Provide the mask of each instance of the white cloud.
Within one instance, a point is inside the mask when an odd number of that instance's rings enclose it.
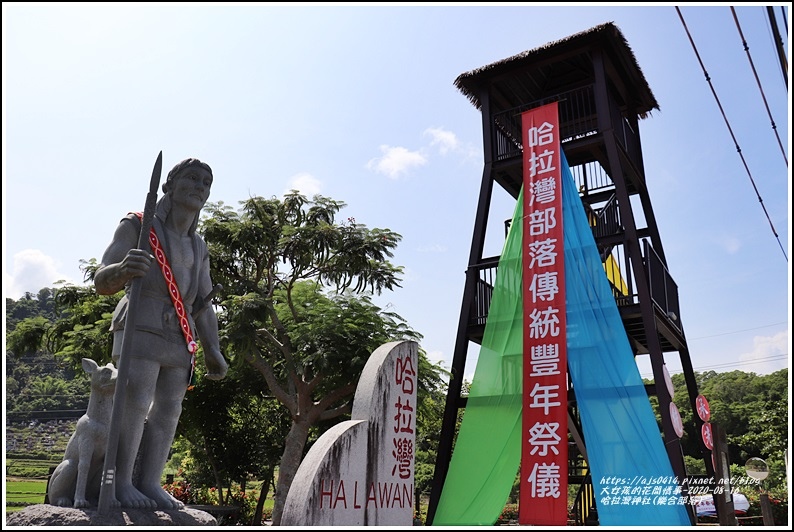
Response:
[[[720,239],[719,244],[724,248],[727,253],[731,255],[735,255],[741,248],[741,244],[740,240],[735,237],[731,236],[722,236]]]
[[[424,135],[428,135],[432,137],[430,144],[431,147],[436,146],[442,156],[451,151],[457,151],[460,147],[460,143],[457,137],[453,132],[445,130],[442,128],[429,128],[425,130]]]
[[[428,145],[415,151],[411,151],[403,147],[396,147],[385,145],[379,146],[383,156],[372,159],[366,164],[366,168],[394,179],[398,178],[407,173],[412,169],[427,164],[430,149],[435,148],[440,155],[444,156],[452,152],[462,157],[461,162],[475,161],[481,159],[480,153],[475,149],[463,146],[455,133],[440,127],[429,127],[423,132],[423,136],[431,138]]]
[[[284,193],[285,195],[294,189],[298,191],[309,198],[312,198],[315,194],[319,194],[321,191],[321,182],[310,174],[306,173],[301,173],[293,176],[288,180],[288,186]]]
[[[13,299],[19,299],[27,292],[37,294],[42,288],[54,286],[55,281],[64,280],[74,284],[79,284],[58,272],[58,266],[54,260],[39,250],[33,249],[27,249],[16,253],[13,257],[13,267],[11,275],[4,273],[4,295]]]
[[[447,247],[443,245],[439,244],[432,244],[417,248],[417,251],[423,253],[444,253],[447,251]]]
[[[772,336],[755,336],[753,340],[753,349],[750,353],[745,353],[739,356],[740,365],[738,369],[763,375],[788,367],[789,353],[789,349],[788,330],[783,330]]]
[[[450,369],[450,364],[447,358],[441,350],[426,351],[426,358],[432,363],[443,367],[448,370]]]
[[[401,285],[404,287],[408,284],[416,281],[421,278],[420,274],[414,269],[407,266],[403,266]]]
[[[403,147],[393,147],[386,145],[381,145],[380,150],[384,156],[370,160],[366,165],[367,169],[383,174],[390,178],[395,179],[406,173],[411,169],[415,167],[421,166],[427,163],[427,159],[421,152],[417,151],[412,152]]]

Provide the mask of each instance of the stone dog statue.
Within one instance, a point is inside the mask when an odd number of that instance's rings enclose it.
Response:
[[[87,411],[78,421],[74,432],[68,441],[63,460],[52,474],[47,487],[48,503],[58,506],[72,506],[76,508],[85,508],[89,506],[89,500],[98,501],[117,376],[117,370],[111,362],[101,367],[92,359],[82,358],[82,367],[91,377],[91,391]]]

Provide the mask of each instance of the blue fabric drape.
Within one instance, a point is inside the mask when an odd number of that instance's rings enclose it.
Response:
[[[662,526],[691,525],[685,506],[676,495],[677,483],[663,443],[658,425],[637,366],[589,224],[568,165],[563,154],[563,200],[566,284],[568,367],[579,410],[597,502],[599,524],[604,525],[655,525]]]
[[[691,524],[685,507],[676,495],[677,484],[651,407],[585,213],[570,170],[563,154],[563,208],[568,366],[578,405],[596,497],[600,525],[610,526],[675,526]],[[501,256],[486,328],[470,393],[433,525],[487,525],[495,523],[506,501],[519,466],[521,447],[521,401],[523,330],[521,288],[522,196],[519,196],[510,231]]]

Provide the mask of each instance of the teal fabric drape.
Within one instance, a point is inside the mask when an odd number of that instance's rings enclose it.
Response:
[[[675,482],[671,480],[660,486],[660,493],[655,494],[651,485],[645,494],[645,486],[637,484],[654,479],[673,479],[674,475],[660,432],[637,366],[596,245],[569,168],[563,155],[563,190],[567,323],[568,367],[580,414],[601,525],[653,525],[664,526],[691,525],[685,505],[678,504],[674,495]],[[606,484],[610,478],[615,482],[625,483],[617,493],[615,484]],[[669,489],[669,498],[662,499],[665,488]],[[628,494],[624,494],[624,486],[629,488]]]
[[[586,216],[568,165],[562,155],[563,207],[568,366],[578,405],[596,497],[600,524],[608,526],[678,526],[691,524],[685,506],[676,502],[674,474],[662,441],[657,423],[637,367]],[[470,393],[433,525],[493,525],[503,509],[519,467],[521,448],[521,412],[523,333],[521,286],[522,198],[519,197],[510,230],[499,264],[490,311]],[[664,483],[645,492],[643,481],[669,479]],[[627,483],[629,491],[621,497],[623,490],[615,491],[616,483]]]

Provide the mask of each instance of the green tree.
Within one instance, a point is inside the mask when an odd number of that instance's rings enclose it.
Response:
[[[7,350],[13,355],[18,357],[28,354],[37,352],[42,346],[44,337],[52,325],[51,321],[43,316],[38,315],[25,318],[16,323],[14,327],[9,329],[6,335],[6,342]]]
[[[420,338],[398,315],[384,311],[372,303],[367,295],[397,288],[402,269],[388,262],[401,236],[387,229],[370,229],[351,218],[342,223],[335,222],[336,215],[346,204],[318,195],[311,200],[293,190],[282,199],[255,197],[243,202],[239,213],[222,204],[209,204],[201,228],[212,257],[212,278],[224,286],[221,318],[223,335],[228,341],[226,352],[232,353],[260,372],[272,395],[290,412],[291,424],[280,463],[273,516],[273,525],[279,525],[287,493],[303,456],[311,429],[325,422],[348,415],[358,378],[370,354],[386,341]]]
[[[30,413],[55,410],[68,411],[78,411],[87,409],[90,384],[84,376],[68,380],[57,373],[42,376],[34,376],[26,387],[19,392],[20,397],[15,403],[13,409],[9,409],[10,412]]]
[[[111,361],[112,336],[109,330],[113,310],[121,297],[121,293],[111,296],[99,296],[92,285],[76,285],[60,282],[58,287],[41,289],[37,300],[29,294],[18,303],[7,299],[7,321],[9,312],[16,313],[17,317],[6,333],[7,349],[17,356],[29,355],[40,350],[51,353],[65,361],[75,370],[81,372],[82,358],[91,358],[101,365]],[[88,261],[80,261],[86,282],[92,280],[97,264],[95,258]],[[24,314],[16,311],[23,307],[31,312]],[[37,311],[31,310],[35,307],[30,301],[41,301],[36,307]]]
[[[256,372],[248,365],[240,365],[222,381],[213,381],[200,378],[197,385],[186,397],[178,432],[187,447],[191,465],[185,476],[190,483],[196,485],[215,485],[222,496],[224,487],[229,488],[234,480],[244,487],[249,476],[262,480],[263,492],[259,503],[263,503],[280,457],[283,452],[284,441],[289,428],[289,418],[278,402],[268,395],[266,387]],[[261,523],[261,507],[259,511]]]
[[[48,347],[56,356],[65,360],[74,368],[82,367],[82,358],[90,358],[102,365],[111,361],[112,345],[112,335],[110,327],[113,312],[122,294],[121,292],[111,296],[99,296],[92,284],[87,286],[67,285],[58,289],[55,296],[56,308],[60,310],[60,316],[55,322],[45,338]]]
[[[43,288],[35,295],[28,293],[20,300],[6,299],[6,329],[6,411],[15,414],[15,420],[24,415],[32,416],[39,411],[66,410],[83,411],[87,404],[88,394],[82,369],[76,370],[58,360],[54,360],[50,348],[54,322],[59,312],[64,311],[55,303],[59,288]]]
[[[439,366],[433,364],[425,357],[420,357],[419,362],[418,374],[423,376],[423,385],[417,392],[414,486],[415,486],[415,510],[419,512],[421,499],[430,495],[431,490],[446,399],[446,388],[450,373]]]
[[[6,326],[7,330],[13,330],[19,321],[37,316],[49,319],[54,319],[53,296],[53,289],[49,288],[41,288],[36,296],[28,291],[20,300],[14,300],[10,298],[6,298]]]
[[[754,402],[755,409],[749,417],[747,431],[735,437],[735,441],[742,449],[747,458],[755,456],[782,459],[787,448],[788,440],[788,402],[776,401]]]

